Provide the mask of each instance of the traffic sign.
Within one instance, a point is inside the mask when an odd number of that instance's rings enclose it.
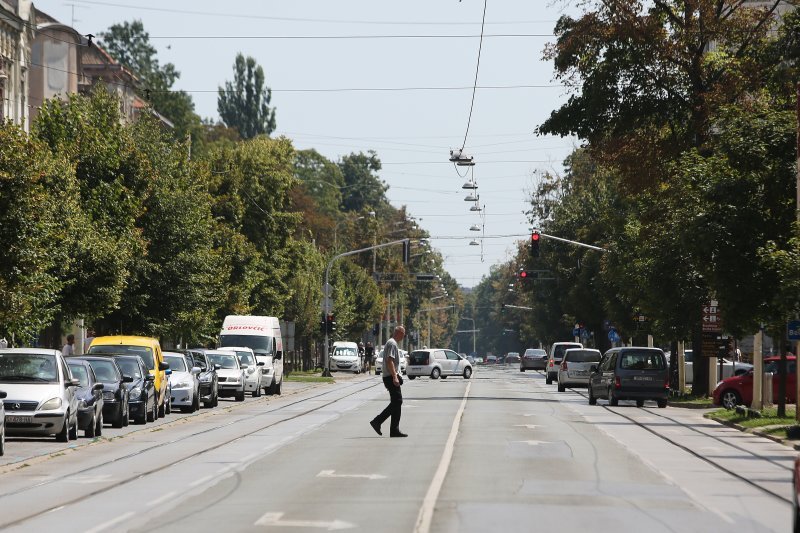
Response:
[[[788,340],[800,340],[800,320],[794,320],[788,322],[787,327],[787,336]]]
[[[608,338],[610,342],[615,343],[620,341],[621,339],[619,335],[616,330],[617,329],[611,328],[608,333]]]
[[[711,300],[702,307],[702,331],[710,333],[718,333],[722,332],[722,321],[721,319],[718,300]]]

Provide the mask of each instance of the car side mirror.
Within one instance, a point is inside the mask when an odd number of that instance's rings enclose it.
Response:
[[[133,382],[133,378],[132,377],[127,375],[123,375],[122,380],[123,383],[129,383]]]
[[[165,374],[168,376],[172,374],[172,369],[167,368],[166,370],[165,368]]]
[[[93,390],[95,391],[99,391],[104,389],[104,384],[102,383],[97,383],[93,386]]]
[[[282,359],[282,351],[276,351],[275,355],[273,357],[274,360],[278,360]]]
[[[7,393],[4,391],[0,391],[0,399],[5,399],[7,397]]]
[[[158,366],[158,370],[163,371],[165,371],[169,369],[169,365],[168,363],[161,361]]]
[[[191,374],[196,375],[202,372],[201,368],[197,367],[193,367],[191,370]]]
[[[147,374],[145,378],[146,381],[151,381],[149,382],[155,381],[155,376],[151,374]]]
[[[245,370],[248,368],[248,365],[244,364],[242,364],[241,367],[244,371]]]
[[[217,364],[213,364],[214,370],[220,370],[222,368],[221,365]]]
[[[257,366],[265,366],[265,362],[261,361],[263,362],[259,362],[258,361]]]
[[[597,373],[599,368],[598,365],[594,364],[590,366],[590,372],[593,373]]]
[[[70,379],[72,380],[68,380],[66,384],[67,387],[71,386],[78,387],[80,386],[80,381],[77,379]]]

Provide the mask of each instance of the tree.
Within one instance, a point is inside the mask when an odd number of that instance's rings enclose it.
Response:
[[[381,168],[381,162],[374,151],[370,151],[366,154],[360,152],[344,156],[338,164],[344,179],[346,188],[343,192],[342,206],[347,211],[355,211],[359,212],[371,208],[377,212],[387,212],[389,205],[385,195],[388,187],[379,177],[377,173]]]
[[[223,122],[227,126],[238,130],[242,138],[249,139],[262,134],[269,135],[276,129],[275,108],[270,108],[271,96],[271,88],[264,86],[265,78],[263,68],[251,57],[245,58],[240,52],[235,59],[234,68],[234,82],[225,82],[225,86],[218,89],[218,111]]]
[[[117,61],[134,72],[141,80],[141,85],[137,89],[138,94],[150,102],[154,109],[174,123],[176,137],[181,138],[188,134],[199,134],[200,118],[194,111],[194,104],[190,95],[183,91],[176,91],[171,89],[181,74],[171,62],[160,66],[155,48],[151,43],[140,19],[111,26],[108,31],[100,34],[101,46]]]

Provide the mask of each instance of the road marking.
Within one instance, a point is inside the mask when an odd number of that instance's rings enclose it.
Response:
[[[518,424],[514,426],[517,427],[524,427],[530,429],[535,429],[543,426],[538,425],[528,424]]]
[[[109,480],[112,476],[109,474],[103,474],[99,475],[92,475],[78,476],[72,477],[66,480],[68,483],[89,484],[93,484],[98,483]]]
[[[534,440],[525,440],[523,441],[513,441],[514,443],[518,443],[527,444],[531,446],[535,446],[545,444],[550,444],[553,442]]]
[[[355,524],[339,520],[327,521],[291,520],[280,520],[285,513],[279,512],[267,512],[253,524],[256,526],[262,526],[267,527],[271,526],[278,527],[296,527],[326,529],[330,531],[356,528]]]
[[[147,502],[147,506],[152,507],[154,507],[168,500],[173,497],[176,493],[172,491],[165,494],[161,497],[155,500],[148,503]]]
[[[128,512],[126,513],[106,522],[86,531],[85,533],[98,533],[113,526],[117,524],[125,521],[134,516],[136,514],[133,512]]]
[[[189,484],[189,487],[192,488],[196,487],[211,480],[214,477],[210,475],[203,477]]]
[[[472,382],[468,382],[460,405],[453,422],[450,433],[443,452],[441,460],[421,506],[414,529],[414,533],[427,533],[430,529],[434,509],[451,461],[454,449],[455,442],[466,405]]]
[[[335,470],[324,470],[319,473],[316,477],[329,478],[362,478],[372,480],[386,479],[386,476],[381,475],[377,474],[335,474]]]

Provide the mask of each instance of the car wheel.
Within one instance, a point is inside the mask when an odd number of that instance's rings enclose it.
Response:
[[[124,404],[120,403],[118,416],[114,419],[112,423],[112,427],[117,428],[121,428],[124,426],[125,408]]]
[[[282,381],[276,385],[276,394],[280,396],[281,394],[282,396]]]
[[[217,391],[214,396],[212,407],[218,407],[219,403],[219,396]]]
[[[525,372],[525,368],[524,367],[520,367],[520,372]]]
[[[154,398],[152,409],[149,409],[146,416],[147,422],[154,422],[157,418],[157,411],[158,411],[156,403],[157,403],[155,399]]]
[[[736,406],[741,404],[741,398],[739,394],[734,390],[727,390],[722,393],[720,397],[722,406],[727,409],[730,410],[734,409]]]
[[[472,374],[472,368],[470,367],[466,367],[463,372],[463,375],[464,379],[470,379]]]
[[[416,379],[417,376],[408,376],[409,379],[412,380]]]
[[[90,422],[84,431],[85,437],[89,438],[93,438],[95,437],[97,417],[95,413]]]
[[[595,398],[591,384],[589,384],[588,391],[588,401],[589,405],[596,405],[597,403],[597,399]]]
[[[613,392],[609,391],[608,396],[608,401],[610,406],[618,406],[618,398],[616,398],[613,394]]]
[[[163,403],[158,407],[157,414],[157,418],[162,418],[165,416],[166,412],[166,404],[170,402],[165,398]]]
[[[551,383],[552,385],[553,380],[548,373],[546,376],[546,384],[550,385]]]
[[[68,434],[69,430],[69,413],[67,413],[62,429],[55,437],[57,442],[68,442],[69,438]]]
[[[169,394],[170,397],[166,398],[165,401],[164,411],[167,415],[171,414],[172,410],[171,403],[171,394]]]
[[[564,384],[559,380],[558,383],[557,388],[558,392],[565,392],[566,388]]]
[[[430,377],[433,379],[439,379],[440,375],[441,377],[441,372],[439,368],[435,366],[431,372],[431,373]]]
[[[243,402],[245,399],[245,392],[243,391],[237,391],[235,395],[235,400],[238,402]]]
[[[638,408],[642,408],[644,405],[644,400],[636,400],[636,405]]]
[[[193,404],[193,411],[199,411],[200,409],[199,391],[194,395]]]
[[[69,433],[69,440],[77,440],[78,436],[78,429],[77,416],[74,424],[70,426]]]
[[[666,408],[668,403],[667,399],[660,399],[658,400],[657,401],[657,406],[660,408]]]

